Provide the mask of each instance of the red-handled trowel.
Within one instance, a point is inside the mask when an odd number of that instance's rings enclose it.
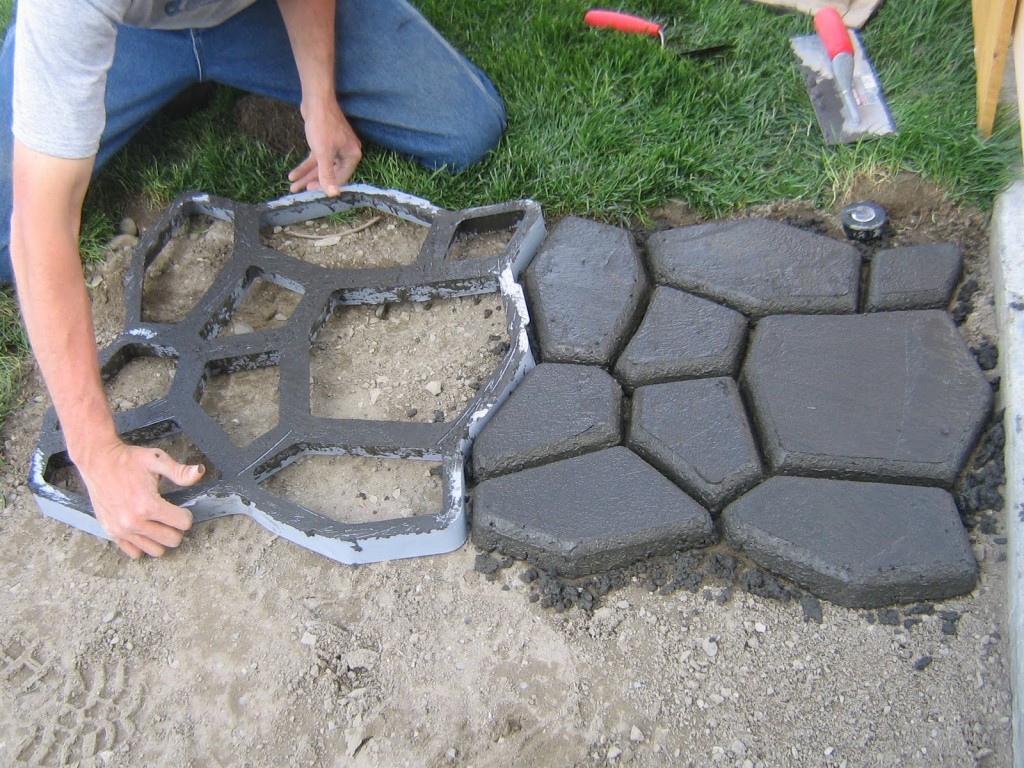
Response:
[[[837,10],[827,6],[815,14],[814,25],[817,34],[791,38],[791,45],[799,60],[814,110],[826,142],[830,144],[847,143],[870,137],[896,134],[896,129],[877,79],[857,34],[847,29]]]

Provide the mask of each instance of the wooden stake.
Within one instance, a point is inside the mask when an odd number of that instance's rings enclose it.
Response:
[[[1024,7],[1024,0],[972,0],[972,14],[975,42],[975,56],[977,76],[977,124],[979,135],[987,139],[991,134],[1014,23],[1014,17],[1020,7]]]

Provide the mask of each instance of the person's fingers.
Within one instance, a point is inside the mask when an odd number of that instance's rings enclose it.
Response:
[[[305,190],[311,191],[315,191],[319,189],[319,174],[315,167],[310,173],[292,182],[290,186],[290,192],[297,192]]]
[[[335,165],[332,158],[325,158],[326,162],[322,162],[318,163],[318,178],[319,186],[327,196],[337,196],[340,192],[336,176]]]
[[[129,542],[146,554],[152,557],[160,557],[166,552],[166,548],[158,542],[141,535],[137,534],[129,538]]]
[[[158,505],[148,512],[146,516],[147,521],[151,521],[156,524],[163,525],[182,532],[191,528],[193,519],[190,510],[175,505],[160,498]],[[139,523],[138,530],[144,532],[143,524]]]
[[[121,550],[131,558],[134,560],[141,558],[144,553],[141,549],[125,539],[115,539],[114,541]]]
[[[202,464],[194,465],[187,465],[178,462],[165,452],[159,449],[152,449],[147,464],[148,470],[166,478],[179,486],[190,486],[201,480],[205,472],[205,468]]]
[[[137,535],[153,541],[167,548],[173,548],[179,546],[183,538],[183,530],[176,527],[152,520],[142,522],[138,527]]]
[[[315,174],[316,170],[316,156],[311,152],[301,163],[289,172],[288,177],[289,181],[296,182],[300,179],[309,176],[311,172]]]
[[[347,183],[354,173],[361,160],[361,154],[341,157],[338,164],[336,180],[339,187]]]

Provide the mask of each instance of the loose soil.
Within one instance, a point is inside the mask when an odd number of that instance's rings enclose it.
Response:
[[[586,601],[574,584],[556,583],[524,566],[481,554],[470,544],[449,555],[353,567],[340,565],[276,537],[244,517],[224,518],[195,528],[178,550],[158,560],[129,561],[110,544],[40,516],[25,485],[29,458],[48,398],[32,369],[26,405],[4,425],[0,554],[0,763],[5,765],[346,766],[1010,766],[1005,537],[998,514],[982,509],[971,516],[970,535],[982,576],[974,593],[939,604],[860,612],[798,597],[718,549],[690,560],[700,577],[668,584],[653,564],[614,575]],[[500,300],[487,296],[414,306],[350,307],[332,317],[315,341],[311,393],[326,415],[450,421],[470,398],[507,340]],[[988,217],[957,206],[913,177],[859,181],[846,201],[873,198],[890,209],[890,245],[952,240],[964,248],[966,287],[954,301],[967,342],[977,349],[997,341],[987,267]],[[308,470],[279,475],[277,490],[347,519],[419,514],[438,503],[437,477],[428,463],[333,457]],[[385,217],[358,233],[342,234],[371,218],[362,213],[348,219],[267,234],[280,249],[308,259],[401,261],[417,251],[423,229]],[[167,311],[185,311],[213,275],[231,228],[198,220],[173,247],[180,251],[147,280],[148,297]],[[241,446],[275,423],[277,408],[272,368],[209,381],[202,404]],[[121,237],[104,264],[90,271],[98,338],[109,343],[123,323],[121,280],[132,239]],[[159,396],[175,370],[172,361],[142,357],[107,383],[112,406],[122,410]],[[297,298],[269,284],[255,286],[224,333],[239,333],[285,321]],[[783,202],[741,214],[767,216],[841,237],[834,213]],[[697,222],[681,205],[654,212],[654,228]]]

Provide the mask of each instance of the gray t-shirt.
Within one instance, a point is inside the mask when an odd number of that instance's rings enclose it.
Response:
[[[104,99],[107,73],[110,68],[119,24],[158,29],[178,29],[210,27],[220,23],[252,4],[256,0],[20,0],[16,14],[13,110],[13,133],[22,143],[41,153],[67,158],[84,158],[96,154],[105,123]]]

